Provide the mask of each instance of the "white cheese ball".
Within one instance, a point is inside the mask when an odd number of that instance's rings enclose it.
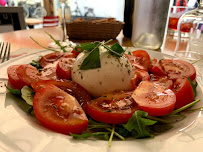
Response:
[[[115,55],[111,55],[105,48],[100,46],[99,48],[100,52],[100,58],[101,68],[85,70],[79,70],[80,66],[89,53],[80,53],[75,62],[73,66],[72,73],[71,72],[72,81],[73,81],[79,84],[83,87],[94,97],[98,97],[105,93],[106,93],[117,90],[132,90],[133,88],[131,83],[131,79],[132,79],[135,73],[133,68],[131,64],[127,58],[125,56],[119,57]]]

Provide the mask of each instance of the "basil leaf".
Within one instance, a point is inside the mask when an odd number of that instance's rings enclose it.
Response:
[[[22,96],[21,96],[26,102],[28,104],[32,106],[33,104],[33,100],[35,93],[30,87],[26,86],[24,86],[21,90]]]
[[[98,47],[94,49],[84,60],[80,67],[80,70],[84,70],[93,69],[99,68],[101,67],[100,60],[100,56],[99,49]]]
[[[116,43],[115,44],[111,46],[111,49],[120,54],[124,53],[126,51],[119,45],[121,44]]]
[[[79,45],[76,46],[75,49],[77,52],[81,52],[85,50],[89,51],[93,50],[96,46],[99,46],[97,45],[101,42],[92,42],[94,43],[90,42],[92,43],[83,43]]]
[[[123,55],[119,53],[118,52],[113,50],[109,47],[103,44],[101,45],[110,52],[121,57]]]
[[[21,96],[21,92],[17,89],[13,89],[9,88],[6,86],[7,90],[8,90],[13,94],[19,96]]]
[[[133,137],[136,138],[141,138],[150,137],[152,136],[147,129],[147,126],[153,125],[158,121],[154,121],[146,118],[148,115],[149,114],[143,111],[138,111],[140,110],[136,111],[133,115],[129,120],[127,124],[123,125],[125,129],[126,129],[130,132],[132,132]]]
[[[196,97],[197,93],[196,89],[198,84],[196,83],[198,82],[192,83],[192,82],[190,78],[188,76],[187,80],[188,79],[193,89],[194,95],[194,99]]]

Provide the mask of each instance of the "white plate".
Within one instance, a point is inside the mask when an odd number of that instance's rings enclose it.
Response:
[[[66,152],[103,152],[107,151],[112,152],[136,152],[164,152],[185,151],[183,152],[199,151],[202,146],[203,140],[203,120],[201,112],[197,111],[189,114],[183,121],[176,123],[174,128],[152,139],[128,139],[124,141],[117,141],[113,140],[111,149],[108,146],[108,142],[106,141],[93,139],[81,140],[76,140],[69,136],[53,132],[45,128],[38,122],[36,118],[27,114],[25,109],[27,108],[26,104],[22,100],[15,97],[9,93],[6,94],[6,99],[4,102],[4,93],[0,93],[0,152],[8,151],[15,152],[21,151],[26,152],[54,152],[59,151]],[[1,71],[0,76],[1,80],[7,79],[7,67],[11,65],[18,64],[30,63],[32,59],[37,59],[41,55],[47,53],[47,51],[42,51],[38,53],[25,55],[8,61],[0,66]],[[203,87],[199,85],[197,89],[197,98],[202,100],[194,107],[201,107],[203,99]],[[162,53],[149,51],[151,58],[154,57],[161,59],[164,58],[171,58],[171,56],[160,54]]]

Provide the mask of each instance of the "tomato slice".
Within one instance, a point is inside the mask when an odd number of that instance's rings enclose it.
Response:
[[[181,77],[189,77],[191,80],[192,82],[196,77],[196,71],[193,65],[188,62],[180,60],[164,59],[161,60],[161,65],[163,68],[165,72],[168,76],[170,79],[174,80]]]
[[[142,81],[135,90],[132,95],[132,97],[139,106],[150,115],[155,116],[161,116],[166,115],[170,113],[174,110],[176,101],[176,97],[173,91],[169,89],[164,89],[162,86],[158,85],[155,84],[149,81]]]
[[[135,102],[131,97],[132,92],[127,92],[122,91],[118,92],[115,92],[107,94],[94,100],[89,101],[87,105],[87,111],[90,117],[97,121],[102,122],[104,122],[110,124],[118,124],[127,123],[127,122],[132,116],[135,111],[141,109]]]
[[[26,84],[21,81],[17,75],[16,70],[20,65],[13,65],[7,68],[7,72],[9,80],[9,81],[11,85],[14,89],[18,89],[21,90]]]
[[[137,72],[138,80],[141,81],[149,81],[150,79],[149,73],[147,71],[139,69],[137,69],[136,72]]]
[[[30,86],[31,84],[32,83],[41,79],[40,74],[39,76],[39,71],[37,70],[38,69],[29,64],[23,64],[25,65],[21,65],[16,69],[16,73],[18,77],[22,84],[26,84],[24,85]]]
[[[159,60],[155,58],[154,57],[151,63],[150,69],[149,70],[152,74],[161,75],[165,75],[164,71],[161,65],[160,64]]]
[[[59,88],[53,85],[48,85],[43,88],[40,89],[35,95],[33,101],[33,107],[36,117],[42,125],[52,130],[60,133],[67,134],[69,135],[70,133],[79,134],[86,130],[88,124],[88,120],[84,112],[79,104],[75,98]]]
[[[65,52],[52,52],[54,53],[50,53],[42,57],[39,62],[40,66],[44,68],[46,66],[49,64],[54,62],[62,58],[75,58],[76,56],[76,54]]]
[[[42,81],[38,81],[31,84],[32,87],[35,92],[36,92],[41,88],[46,87],[44,86],[52,84],[58,87],[68,93],[75,97],[79,103],[82,107],[85,112],[87,112],[87,102],[91,100],[91,97],[87,90],[86,91],[83,87],[76,83],[72,81],[68,80],[40,80]]]
[[[64,58],[62,59],[58,62],[56,70],[56,75],[57,73],[58,78],[63,79],[70,79],[71,77],[71,72],[74,61],[75,63],[75,58]]]
[[[150,64],[150,57],[148,53],[146,51],[142,50],[135,50],[137,51],[133,51],[132,54],[133,55],[125,54],[126,56],[130,61],[134,67],[138,69],[142,69],[146,71],[148,71]]]
[[[174,107],[179,108],[180,108],[192,102],[193,100],[194,102],[194,94],[193,89],[188,79],[186,78],[178,78],[174,83],[174,87],[173,91],[175,92],[176,98],[176,106]]]
[[[173,81],[167,78],[169,77],[165,76],[158,75],[152,74],[150,74],[150,79],[153,83],[161,85],[163,87],[165,88],[163,89],[173,89]]]

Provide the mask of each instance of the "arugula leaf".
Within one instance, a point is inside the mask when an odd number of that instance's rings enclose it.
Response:
[[[87,51],[91,51],[92,50],[96,47],[97,47],[100,42],[96,42],[98,41],[95,42],[91,43],[93,42],[89,43],[83,43],[79,45],[76,46],[75,49],[77,52],[81,52],[85,50]]]
[[[84,70],[93,69],[99,68],[101,67],[100,58],[99,48],[97,47],[91,51],[89,55],[85,58],[80,67],[80,70]]]
[[[70,133],[70,135],[74,138],[78,138],[76,139],[82,138],[95,137],[96,138],[100,137],[104,137],[104,139],[108,140],[109,138],[109,136],[110,132],[102,132],[88,133],[84,132],[80,135],[78,134],[74,134]]]
[[[116,43],[115,44],[111,46],[111,49],[120,54],[124,53],[126,51],[119,45],[121,44]]]
[[[171,116],[172,116],[187,109],[193,106],[201,100],[199,99],[196,100],[180,108],[175,110],[168,115]]]
[[[40,71],[42,68],[40,65],[39,60],[40,62],[40,58],[36,60],[31,60],[33,61],[29,64],[35,67]]]
[[[192,82],[190,78],[188,76],[187,80],[188,79],[193,89],[194,95],[194,99],[196,97],[197,93],[196,89],[198,84],[197,82],[193,83]]]
[[[59,46],[62,51],[63,49],[63,52],[68,52],[64,49],[68,46],[63,46],[61,45],[59,40],[54,39],[54,37],[47,32],[45,30],[45,33],[49,35],[52,40]]]
[[[17,89],[12,89],[8,87],[5,85],[7,89],[8,90],[13,94],[19,96],[21,96],[21,92]]]
[[[34,38],[30,37],[34,42],[43,48],[47,50],[49,50],[55,52],[59,52],[59,51],[49,48],[43,46],[37,42]]]
[[[153,125],[158,121],[154,121],[146,118],[148,115],[149,114],[143,111],[138,111],[140,110],[136,111],[133,115],[129,120],[127,124],[123,125],[125,129],[126,129],[130,132],[132,132],[132,134],[134,137],[135,138],[141,138],[150,137],[153,135],[150,135],[150,134],[146,127],[152,125]]]
[[[21,96],[26,102],[28,104],[32,106],[33,104],[33,100],[35,92],[29,87],[28,86],[24,86],[21,90],[22,95]]]

